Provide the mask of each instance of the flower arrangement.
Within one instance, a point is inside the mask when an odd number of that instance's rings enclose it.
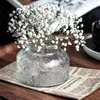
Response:
[[[55,49],[58,49],[59,46],[63,46],[64,51],[66,51],[67,44],[68,45],[70,45],[75,44],[76,50],[79,51],[80,44],[82,46],[84,46],[84,39],[82,27],[83,27],[82,20],[82,18],[79,18],[74,14],[67,10],[64,10],[63,7],[53,3],[46,3],[46,4],[34,6],[35,7],[25,6],[22,8],[18,8],[11,13],[10,15],[11,19],[9,23],[8,22],[8,26],[9,24],[8,31],[14,34],[12,35],[17,38],[16,39],[18,47],[19,49],[20,47],[24,48],[29,44],[34,44],[34,46],[38,48],[37,51],[39,52],[43,46],[50,44],[55,46]],[[64,37],[62,38],[60,38],[52,35],[56,33],[62,35],[63,33]]]

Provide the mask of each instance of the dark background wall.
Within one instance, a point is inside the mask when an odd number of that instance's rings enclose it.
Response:
[[[0,3],[0,44],[3,45],[13,42],[15,40],[11,37],[13,36],[9,33],[7,33],[8,25],[8,24],[10,18],[9,17],[9,13],[13,11],[12,10],[16,9],[5,0],[1,0]]]
[[[91,30],[92,26],[92,23],[97,20],[100,20],[100,6],[96,8],[87,13],[83,16],[81,17],[83,17],[84,31],[86,33],[91,33],[92,29]]]

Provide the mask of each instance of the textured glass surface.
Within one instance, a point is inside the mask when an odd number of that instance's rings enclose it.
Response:
[[[43,48],[42,48],[41,52],[36,52],[35,48],[31,45],[32,46],[29,46],[25,49],[20,51],[17,56],[17,72],[16,70],[17,79],[21,82],[28,85],[37,86],[41,86],[39,87],[46,86],[53,86],[58,85],[63,83],[68,79],[69,75],[69,59],[67,53],[62,50],[56,50],[51,46],[47,46]]]

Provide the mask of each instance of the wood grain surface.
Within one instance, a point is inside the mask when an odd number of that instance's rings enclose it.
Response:
[[[47,94],[38,92],[33,90],[28,89],[15,85],[5,82],[0,80],[0,96],[2,96],[8,99],[9,100],[71,100],[73,99],[59,97],[57,96]],[[70,59],[70,65],[81,67],[87,68],[100,69],[100,61],[98,61],[92,58],[86,54],[82,48],[81,49],[79,52],[76,52],[74,48],[75,47],[70,47],[72,48],[68,48],[68,52]],[[19,50],[17,49],[15,44],[13,43],[7,45],[6,46],[2,46],[0,49],[0,68],[1,68],[7,65],[16,60],[16,54],[17,54]],[[90,95],[82,100],[100,100],[100,88],[98,89]],[[3,100],[2,98],[1,100]]]
[[[23,5],[27,5],[37,0],[19,0]]]

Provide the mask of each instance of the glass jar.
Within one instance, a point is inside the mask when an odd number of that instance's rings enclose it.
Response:
[[[27,49],[23,49],[18,53],[17,58],[17,66],[16,75],[17,80],[27,85],[43,87],[48,86],[53,86],[58,85],[63,83],[68,79],[69,75],[69,59],[68,54],[61,49],[56,50],[55,51],[54,46],[46,46],[42,48],[40,52],[38,52],[37,53],[36,48],[35,48],[31,45],[30,45],[25,48]]]

